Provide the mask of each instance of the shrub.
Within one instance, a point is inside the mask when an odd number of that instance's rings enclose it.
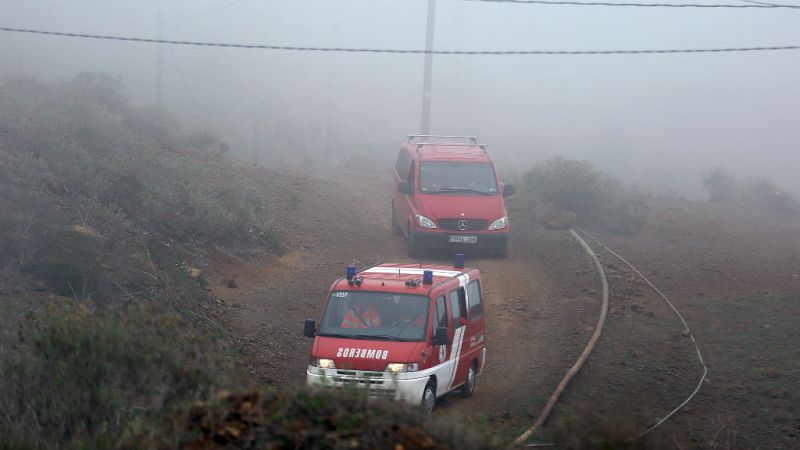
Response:
[[[800,203],[787,192],[768,179],[749,179],[740,184],[732,174],[720,166],[703,175],[702,182],[709,195],[709,200],[713,202],[736,200],[743,201],[755,206],[780,214],[795,214],[800,212]]]
[[[225,380],[223,373],[233,373],[228,366],[231,357],[226,351],[222,341],[205,330],[177,315],[160,313],[140,307],[93,310],[72,304],[54,306],[44,315],[30,318],[22,326],[14,354],[5,357],[0,380],[0,434],[11,448],[104,448],[137,447],[137,440],[159,428],[170,413],[207,397]]]
[[[525,191],[539,202],[552,204],[556,209],[574,212],[580,222],[594,222],[614,231],[628,232],[641,226],[646,218],[647,210],[642,194],[633,188],[626,187],[618,180],[597,170],[587,161],[574,160],[557,157],[537,164],[523,176]]]
[[[374,401],[367,398],[364,392],[355,390],[331,391],[283,390],[252,392],[238,395],[225,393],[217,402],[198,405],[184,416],[184,431],[181,438],[182,445],[191,448],[206,448],[217,446],[228,448],[313,448],[336,449],[372,448],[483,449],[502,448],[487,431],[464,425],[453,417],[431,417],[407,405],[386,400]]]
[[[710,201],[721,201],[735,199],[738,195],[738,184],[733,174],[720,167],[716,167],[702,177],[702,184],[708,193]]]

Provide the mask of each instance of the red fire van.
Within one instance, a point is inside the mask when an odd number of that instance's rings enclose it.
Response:
[[[348,266],[347,275],[335,281],[329,290],[320,322],[306,319],[304,335],[314,338],[307,373],[307,385],[336,387],[353,386],[367,388],[372,396],[386,396],[420,405],[427,410],[432,410],[438,397],[457,389],[465,396],[471,396],[475,389],[477,376],[482,370],[485,359],[485,313],[480,272],[476,269],[464,268],[462,254],[455,267],[434,265],[380,264],[357,272],[354,266]]]
[[[395,189],[392,202],[392,231],[396,234],[404,234],[407,238],[409,256],[418,256],[422,249],[450,247],[471,254],[474,249],[486,250],[501,256],[506,256],[510,226],[503,198],[516,193],[513,185],[500,183],[494,164],[485,147],[476,137],[422,135],[411,135],[400,150],[395,167]]]

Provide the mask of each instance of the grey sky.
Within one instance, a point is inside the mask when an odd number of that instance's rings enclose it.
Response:
[[[692,195],[698,188],[698,174],[717,164],[739,173],[767,176],[800,193],[796,168],[800,163],[800,50],[762,53],[613,56],[436,56],[434,70],[432,130],[439,133],[478,134],[488,142],[501,165],[523,168],[539,159],[556,154],[587,158],[625,178],[654,188]],[[419,128],[422,55],[331,54],[173,47],[165,49],[165,100],[169,108],[191,123],[217,131],[244,147],[252,115],[259,114],[275,126],[283,116],[322,126],[382,154],[393,155],[402,136]],[[800,44],[800,10],[615,8],[438,1],[436,48],[458,50],[564,50],[701,48]],[[270,44],[423,49],[426,0],[257,1],[244,0],[212,14],[165,24],[165,37],[175,39]],[[101,70],[122,76],[135,103],[150,104],[154,101],[155,45],[0,33],[0,75],[29,74],[48,80],[63,79],[83,70]],[[159,8],[167,21],[224,6],[231,0],[70,1],[0,0],[0,26],[154,37]]]

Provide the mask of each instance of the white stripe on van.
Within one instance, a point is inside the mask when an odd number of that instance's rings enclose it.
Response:
[[[372,267],[361,272],[364,273],[381,273],[390,274],[413,275],[423,275],[425,270],[430,270],[432,269],[413,268],[407,267],[396,268],[386,267]],[[459,271],[441,270],[433,270],[433,275],[443,277],[454,277],[463,273]]]

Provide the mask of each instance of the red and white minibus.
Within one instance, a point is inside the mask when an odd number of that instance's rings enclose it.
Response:
[[[373,396],[386,396],[420,405],[427,410],[432,410],[438,397],[457,389],[465,396],[471,396],[485,361],[485,311],[480,271],[463,267],[463,255],[458,255],[455,266],[412,264],[379,264],[357,272],[354,266],[348,266],[346,276],[335,281],[329,290],[319,324],[314,320],[306,320],[304,334],[314,338],[307,370],[307,385],[312,386],[355,386],[367,388]]]

